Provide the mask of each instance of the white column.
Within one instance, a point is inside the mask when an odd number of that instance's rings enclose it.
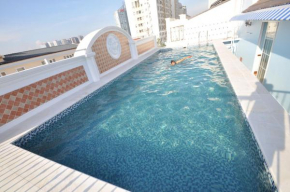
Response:
[[[86,73],[88,77],[89,81],[94,82],[96,82],[100,80],[100,73],[97,66],[94,56],[95,56],[95,53],[94,52],[90,52],[90,53],[85,54],[86,60],[86,64],[84,65]]]
[[[171,43],[171,26],[170,28],[171,24],[170,26],[171,23],[170,23],[172,19],[171,18],[167,18],[165,19],[166,21],[166,27],[167,35],[166,33],[167,37],[166,40],[167,38],[167,43]]]
[[[138,59],[138,54],[137,47],[135,42],[129,42],[130,50],[132,59]]]

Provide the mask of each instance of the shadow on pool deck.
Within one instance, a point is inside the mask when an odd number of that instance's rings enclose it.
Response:
[[[289,156],[285,150],[286,144],[286,134],[289,130],[289,126],[290,122],[289,115],[269,92],[276,92],[289,94],[290,92],[284,91],[278,91],[273,89],[273,85],[267,83],[266,79],[264,82],[264,86],[259,82],[255,82],[255,88],[250,96],[241,96],[242,94],[238,95],[238,98],[251,126],[257,141],[263,153],[263,155],[272,174],[276,186],[280,188],[283,182],[281,179],[282,174],[281,169],[287,167]],[[284,181],[287,186],[289,181]],[[265,85],[268,89],[266,91]],[[282,177],[286,178],[287,176]]]

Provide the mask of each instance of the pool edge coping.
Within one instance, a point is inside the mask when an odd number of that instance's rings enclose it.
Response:
[[[277,188],[281,192],[289,190],[290,186],[290,173],[289,166],[286,161],[290,162],[290,153],[289,132],[290,124],[289,122],[290,118],[288,112],[283,109],[283,108],[266,89],[242,62],[240,62],[236,56],[230,52],[226,46],[222,42],[222,40],[214,40],[213,44],[222,65],[225,71],[239,102],[245,117],[246,117],[264,158]],[[282,155],[282,159],[277,159]],[[280,167],[282,163],[283,167]]]

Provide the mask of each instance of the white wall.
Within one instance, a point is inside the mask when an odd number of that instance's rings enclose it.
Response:
[[[268,90],[286,110],[290,113],[290,85],[289,81],[290,65],[290,51],[289,47],[290,43],[289,33],[290,29],[290,21],[283,21],[278,23],[279,24],[275,40],[273,46],[265,76],[264,85]]]
[[[290,86],[289,82],[290,62],[290,51],[289,47],[290,41],[289,35],[290,27],[290,21],[280,21],[272,49],[265,76],[263,84],[267,89],[285,109],[290,113]],[[243,61],[242,62],[246,65],[249,70],[253,71],[257,71],[260,63],[260,57],[257,55],[261,53],[259,46],[258,46],[262,29],[262,21],[253,21],[251,26],[246,27],[242,21],[238,34],[240,38],[240,42],[237,44],[237,48],[236,53],[237,57],[242,57]]]
[[[185,15],[181,15],[181,18],[178,20],[171,19],[167,19],[167,46],[171,47],[180,46],[197,45],[195,44],[207,42],[207,40],[220,39],[224,39],[229,38],[234,36],[233,30],[234,32],[233,24],[229,20],[236,14],[234,9],[236,5],[234,0],[232,0],[221,5],[217,7],[207,11],[199,15],[188,20]],[[172,42],[170,38],[177,35],[175,34],[170,34],[175,32],[174,28],[179,26],[184,26],[184,40],[179,42]]]
[[[235,53],[238,58],[242,58],[242,62],[246,65],[249,70],[253,71],[254,63],[258,56],[257,55],[257,51],[258,47],[257,46],[259,42],[260,34],[262,25],[262,21],[254,21],[251,26],[245,26],[245,22],[241,20],[238,35],[240,39],[239,43],[237,44],[236,53]]]
[[[167,19],[167,46],[171,47],[195,45],[200,43],[204,43],[216,39],[229,39],[235,36],[236,26],[235,22],[230,22],[231,18],[240,13],[246,8],[256,2],[258,0],[231,0],[207,11],[188,20],[184,18],[178,19]],[[175,31],[174,28],[184,25],[185,40],[178,42],[171,42],[171,36],[176,36],[170,33]],[[210,0],[209,3],[213,3]]]

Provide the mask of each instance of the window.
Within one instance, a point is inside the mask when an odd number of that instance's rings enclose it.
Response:
[[[68,57],[64,56],[64,60],[65,59]]]
[[[1,72],[0,74],[0,78],[2,76],[6,76],[6,72]]]
[[[46,64],[45,61],[42,61],[41,64],[44,65]]]
[[[48,61],[51,63],[54,61],[50,60]]]
[[[17,72],[20,72],[25,70],[25,68],[23,67],[19,67],[21,68],[17,68]]]
[[[56,62],[55,58],[54,60],[53,58],[53,62]]]

